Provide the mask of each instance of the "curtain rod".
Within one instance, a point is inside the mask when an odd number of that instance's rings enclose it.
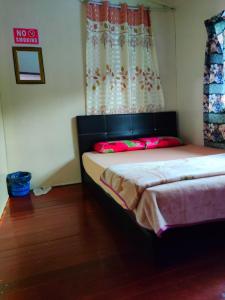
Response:
[[[151,3],[150,5],[147,6],[143,6],[146,8],[144,9],[159,10],[175,10],[175,8],[167,5],[160,2],[155,1],[153,0],[148,1]],[[102,5],[104,1],[89,0],[78,0],[82,3],[91,3],[99,5]],[[121,3],[110,3],[110,6],[113,7],[121,7]],[[136,6],[128,5],[129,8],[133,9],[137,9],[137,7]],[[141,2],[140,4],[137,5],[141,5]],[[153,4],[152,6],[151,4]]]

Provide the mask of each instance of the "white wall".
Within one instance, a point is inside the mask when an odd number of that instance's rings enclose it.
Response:
[[[3,82],[4,72],[0,72],[0,219],[5,206],[5,205],[8,199],[7,187],[6,183],[7,167],[6,146],[5,136],[4,127],[2,106],[3,93],[2,95],[3,86]],[[2,66],[3,60],[3,58],[1,48],[0,49],[0,57],[2,57],[2,59],[0,59],[0,70],[2,70],[3,64]],[[3,12],[0,9],[0,19],[2,19]],[[2,43],[2,39],[0,36],[0,43]]]
[[[85,19],[79,0],[6,0],[0,0],[1,8],[0,26],[1,30],[0,41],[0,71],[3,79],[1,92],[2,96],[3,112],[6,134],[6,143],[9,172],[20,170],[27,170],[33,173],[33,186],[42,185],[54,185],[80,182],[80,173],[76,129],[74,121],[74,116],[85,113],[84,59]],[[42,46],[46,81],[46,85],[17,85],[15,80],[11,46],[13,45],[12,34],[12,27],[33,27],[39,29],[41,46]],[[173,14],[169,11],[153,13],[153,25],[155,29],[156,40],[159,54],[159,62],[166,103],[166,109],[176,109],[176,79]]]
[[[31,0],[10,0],[2,2],[1,9],[4,13],[1,20],[0,27],[3,28],[4,35],[1,34],[0,46],[3,59],[1,71],[4,72],[4,80],[2,92],[8,161],[8,167],[10,172],[18,170],[30,170],[33,175],[33,185],[53,185],[71,183],[80,181],[79,164],[74,117],[84,113],[83,62],[81,36],[81,20],[80,5],[78,1],[68,0],[43,0],[39,1]],[[41,46],[43,47],[43,56],[46,79],[46,85],[17,85],[15,80],[11,46],[13,45],[12,32],[12,27],[33,27],[39,29]]]
[[[1,98],[0,101],[0,219],[6,203],[8,199],[7,187],[6,183],[7,165],[6,153],[5,142],[4,130],[2,114],[1,103]]]
[[[203,111],[202,107],[203,99],[203,84],[204,54],[207,37],[204,21],[221,12],[224,8],[224,0],[190,0],[186,1],[175,1],[179,4],[176,10],[176,22],[177,44],[177,75],[178,79],[177,84],[177,94],[180,131],[185,140],[197,144],[203,144]]]
[[[176,60],[175,34],[175,18],[174,11],[171,10],[167,11],[154,11],[151,13],[154,33],[158,56],[159,67],[162,84],[164,92],[165,102],[165,110],[177,110],[177,89],[176,85],[177,81]]]

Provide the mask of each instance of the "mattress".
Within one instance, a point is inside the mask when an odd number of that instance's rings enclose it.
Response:
[[[149,162],[164,161],[187,158],[203,156],[224,153],[224,150],[205,147],[201,146],[193,145],[184,145],[184,146],[156,149],[136,151],[132,151],[115,153],[108,153],[104,154],[95,152],[87,152],[83,154],[82,159],[84,168],[87,173],[94,181],[96,183],[115,200],[118,204],[124,208],[126,207],[123,201],[121,201],[120,197],[113,192],[110,188],[103,184],[100,180],[100,178],[105,169],[111,166],[119,164],[125,164],[140,163]]]

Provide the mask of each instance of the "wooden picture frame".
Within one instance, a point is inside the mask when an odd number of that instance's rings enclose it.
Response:
[[[16,81],[17,84],[45,84],[45,77],[43,59],[42,52],[42,48],[38,47],[12,47],[13,55],[14,66]]]

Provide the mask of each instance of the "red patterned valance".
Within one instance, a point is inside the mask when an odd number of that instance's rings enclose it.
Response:
[[[113,7],[110,6],[108,1],[104,1],[102,5],[100,5],[92,3],[88,3],[87,8],[87,18],[91,20],[91,21],[102,22],[108,22],[114,24],[119,24],[128,23],[128,25],[135,26],[142,25],[142,24],[149,27],[150,25],[149,11],[145,9],[142,5],[137,9],[130,9],[127,4],[123,4],[122,3],[121,8]]]

